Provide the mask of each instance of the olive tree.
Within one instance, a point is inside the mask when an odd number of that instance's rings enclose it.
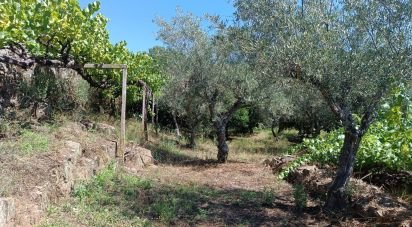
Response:
[[[250,70],[243,57],[238,51],[236,43],[231,37],[228,30],[224,24],[219,22],[218,18],[211,16],[209,21],[189,14],[178,13],[169,23],[163,20],[156,20],[160,28],[158,35],[159,39],[163,41],[170,54],[166,64],[166,71],[170,79],[164,94],[168,94],[168,98],[181,103],[175,107],[182,106],[186,113],[190,115],[189,119],[198,123],[199,117],[206,116],[216,132],[218,153],[218,162],[226,162],[229,150],[226,140],[226,130],[229,121],[237,110],[249,104],[253,90],[257,88],[255,80],[250,74]],[[210,29],[205,28],[208,22]]]
[[[282,75],[310,85],[319,90],[323,98],[333,112],[341,120],[344,130],[344,143],[341,149],[337,172],[328,192],[325,208],[329,209],[341,209],[349,203],[344,191],[352,173],[357,152],[363,136],[375,118],[377,109],[381,101],[392,87],[405,80],[411,80],[412,22],[412,2],[405,0],[387,0],[377,1],[355,0],[320,0],[316,1],[292,0],[236,0],[235,5],[237,9],[236,14],[243,28],[248,31],[250,35],[248,48],[244,48],[260,67],[266,69],[260,71],[269,75]]]

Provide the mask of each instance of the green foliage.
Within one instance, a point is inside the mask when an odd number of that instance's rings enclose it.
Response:
[[[229,128],[233,128],[235,132],[240,133],[245,133],[249,132],[249,126],[250,122],[249,109],[247,108],[241,108],[235,112],[232,118],[229,123]]]
[[[302,211],[307,206],[307,202],[308,196],[303,185],[299,184],[295,185],[293,185],[293,195],[296,208],[298,211]]]
[[[26,108],[35,103],[47,103],[48,114],[52,114],[53,111],[72,111],[77,109],[86,107],[89,100],[89,89],[90,87],[87,82],[79,78],[77,80],[73,75],[74,71],[72,71],[61,69],[52,69],[44,67],[36,67],[33,75],[30,80],[23,80],[20,85],[19,89],[22,94],[20,102],[21,103],[21,107]]]
[[[29,130],[23,130],[21,133],[19,140],[19,144],[18,146],[21,153],[28,155],[39,152],[44,152],[48,151],[49,147],[49,139],[47,135]]]
[[[255,93],[258,88],[257,77],[250,76],[251,71],[243,56],[239,54],[239,50],[235,40],[227,32],[224,24],[211,17],[197,17],[189,13],[186,14],[178,11],[176,16],[169,21],[157,20],[160,30],[157,37],[165,43],[165,49],[157,48],[153,50],[162,60],[162,68],[169,79],[163,90],[162,100],[179,118],[184,119],[188,129],[197,132],[202,127],[216,127],[224,119],[230,119],[235,111],[247,103]],[[211,25],[211,30],[205,29],[204,24]]]
[[[357,158],[355,164],[356,169],[378,170],[383,168],[396,171],[403,170],[412,171],[412,106],[410,90],[408,86],[402,85],[394,90],[390,99],[386,100],[379,115],[378,121],[371,125],[368,131],[364,136],[357,154]],[[288,166],[285,170],[280,173],[281,178],[285,177],[288,173],[304,163],[312,162],[336,165],[338,162],[340,148],[342,147],[344,136],[343,129],[339,129],[330,133],[322,135],[315,139],[305,139],[302,144],[292,147],[289,152],[297,152],[305,149],[307,153],[297,159]]]
[[[5,0],[0,2],[0,48],[17,43],[21,43],[28,48],[29,54],[46,59],[65,61],[73,60],[77,66],[87,63],[119,63],[128,65],[128,80],[129,88],[128,103],[135,103],[141,93],[136,81],[141,80],[146,82],[154,92],[159,90],[165,80],[153,58],[144,53],[133,53],[126,48],[126,42],[122,41],[115,44],[111,44],[106,26],[109,20],[100,13],[100,1],[91,2],[87,7],[82,9],[77,0],[44,0],[40,1],[32,0]],[[86,71],[88,78],[95,82],[108,88],[101,92],[106,99],[111,100],[120,95],[121,70],[107,70],[91,69]]]

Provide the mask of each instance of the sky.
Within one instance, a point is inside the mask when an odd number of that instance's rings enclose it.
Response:
[[[152,46],[161,45],[161,41],[156,40],[156,32],[160,29],[153,21],[156,17],[160,17],[169,20],[176,14],[176,9],[179,8],[185,12],[190,12],[197,16],[201,16],[205,14],[220,15],[223,19],[228,18],[233,15],[234,9],[230,0],[100,0],[101,4],[101,8],[100,12],[109,19],[107,28],[109,32],[111,42],[115,43],[124,40],[127,42],[129,50],[135,52],[148,51]],[[94,0],[79,0],[81,7],[85,7]]]

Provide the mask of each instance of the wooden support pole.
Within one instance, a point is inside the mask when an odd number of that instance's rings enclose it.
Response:
[[[127,78],[127,67],[123,67],[125,68],[122,68],[122,94],[121,113],[121,122],[120,129],[121,127],[120,136],[120,148],[117,154],[116,153],[116,157],[120,159],[120,163],[123,164],[124,162],[124,158],[126,138],[126,98]]]
[[[151,114],[152,113],[151,115],[152,127],[155,127],[155,97],[153,92],[152,95],[152,110]]]
[[[158,135],[159,127],[159,106],[157,102],[155,111],[155,129],[156,135]]]
[[[142,126],[141,124],[142,130],[142,135],[143,143],[144,143],[148,141],[147,124],[147,88],[146,84],[143,84],[143,88],[142,113]]]

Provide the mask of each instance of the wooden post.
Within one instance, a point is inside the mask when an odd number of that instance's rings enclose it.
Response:
[[[124,162],[125,145],[126,141],[125,142],[126,134],[126,99],[127,77],[127,65],[123,64],[102,64],[90,63],[83,66],[86,69],[122,69],[122,94],[121,113],[120,134],[120,136],[119,149],[116,149],[116,153],[115,156],[119,159],[121,164],[125,163]]]
[[[158,134],[159,124],[158,119],[159,121],[159,107],[157,102],[156,107],[155,111],[156,109],[155,117],[155,130],[157,136]]]
[[[143,84],[143,92],[142,109],[142,133],[143,143],[144,143],[148,141],[147,124],[147,92],[147,88],[146,84]]]
[[[155,97],[153,93],[152,95],[152,117],[151,115],[152,127],[156,126],[155,125]]]
[[[127,67],[124,67],[122,71],[122,95],[121,114],[121,123],[120,142],[120,148],[117,155],[116,156],[120,159],[120,163],[122,163],[123,165],[124,159],[125,148],[126,138],[126,102],[127,74]]]

